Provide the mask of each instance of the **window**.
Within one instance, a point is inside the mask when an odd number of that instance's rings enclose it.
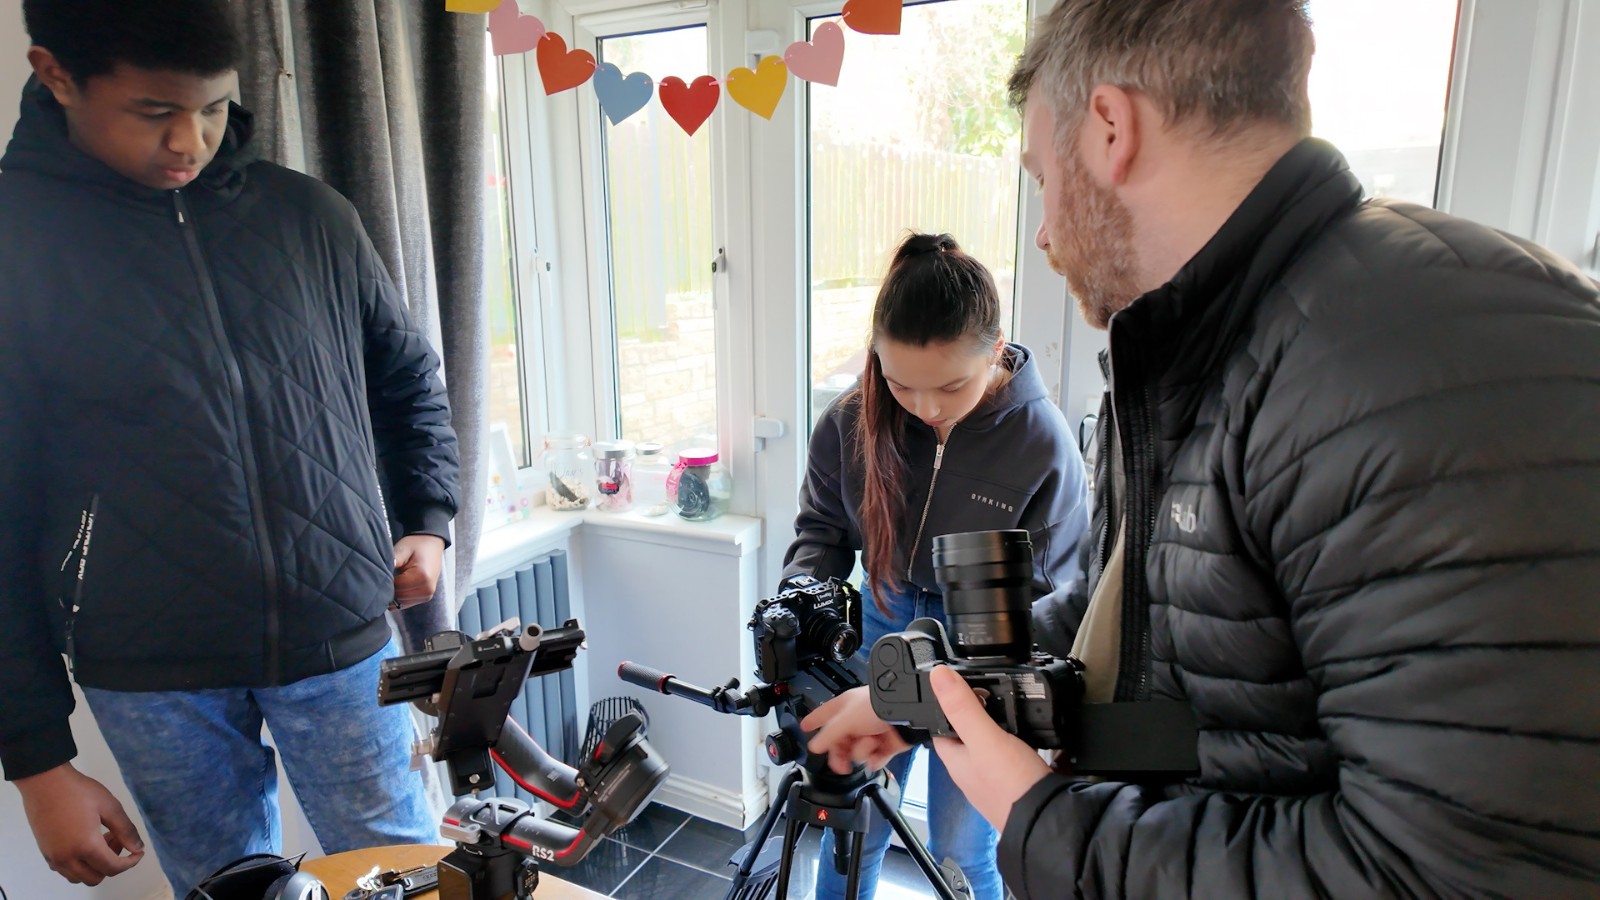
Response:
[[[947,232],[993,272],[1002,297],[1002,320],[1008,336],[1015,334],[1012,318],[1018,247],[1020,118],[1005,100],[1005,82],[1026,37],[1028,13],[1026,0],[944,0],[904,8],[901,34],[888,37],[848,33],[846,56],[837,87],[808,85],[809,134],[807,159],[810,419],[813,423],[831,400],[855,384],[865,362],[873,301],[893,250],[909,229],[929,233]],[[824,23],[839,23],[839,15],[811,18],[808,38]]]
[[[486,40],[487,65],[486,114],[488,132],[485,142],[485,288],[490,336],[489,354],[489,416],[491,428],[503,427],[511,444],[512,458],[518,467],[530,466],[529,418],[524,400],[526,379],[523,355],[518,351],[522,321],[514,263],[510,183],[504,127],[501,70]]]
[[[617,430],[622,439],[661,442],[673,451],[690,446],[717,447],[716,342],[713,279],[711,136],[716,119],[703,123],[691,137],[653,101],[619,124],[602,121],[607,258],[617,392]],[[687,82],[707,71],[707,37],[704,25],[600,39],[600,61],[617,65],[623,73],[644,72],[658,79],[677,72]]]
[[[1458,0],[1312,0],[1309,7],[1318,46],[1309,81],[1315,134],[1332,142],[1344,153],[1369,195],[1432,205],[1435,201],[1459,5]]]

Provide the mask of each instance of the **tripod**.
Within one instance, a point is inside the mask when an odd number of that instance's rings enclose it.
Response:
[[[744,897],[759,854],[775,827],[778,815],[787,814],[783,848],[777,873],[776,898],[786,900],[797,845],[807,824],[831,830],[835,836],[835,858],[831,863],[847,876],[846,898],[858,897],[861,859],[874,811],[888,821],[941,900],[960,900],[971,895],[965,878],[953,864],[938,865],[884,792],[890,780],[882,771],[856,764],[846,776],[832,771],[826,758],[810,754],[799,722],[813,709],[805,697],[791,691],[786,681],[757,686],[737,694],[738,679],[711,690],[678,681],[676,677],[625,661],[618,671],[624,681],[700,702],[722,713],[760,717],[774,711],[780,727],[765,739],[768,755],[776,765],[797,763],[780,784],[781,803],[774,803],[765,814],[753,845],[744,854],[728,896],[729,900]],[[850,672],[827,660],[810,671],[834,696],[859,683]]]

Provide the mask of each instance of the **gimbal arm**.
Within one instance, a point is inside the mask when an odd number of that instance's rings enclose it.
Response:
[[[523,789],[556,807],[575,815],[580,814],[587,805],[578,782],[579,774],[578,770],[550,756],[515,720],[507,717],[499,740],[491,750],[491,756],[496,765]]]

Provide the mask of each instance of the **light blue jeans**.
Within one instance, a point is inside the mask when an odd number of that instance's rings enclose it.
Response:
[[[414,733],[409,706],[379,707],[377,700],[380,661],[398,654],[393,641],[380,652],[341,671],[274,688],[155,692],[119,692],[85,687],[85,695],[147,827],[146,836],[179,900],[199,881],[231,861],[254,852],[282,852],[275,749],[263,741],[262,728],[265,723],[319,843],[326,853],[391,844],[437,843],[438,823],[430,813],[420,776],[408,769]]]
[[[936,863],[953,859],[972,886],[974,900],[1002,900],[1004,892],[996,861],[997,833],[960,792],[937,755],[918,747],[897,757],[886,767],[903,786],[916,753],[928,752],[928,811],[930,835],[927,847]],[[900,585],[901,591],[885,598],[890,613],[879,610],[868,585],[862,585],[863,618],[863,642],[859,655],[864,659],[880,636],[903,629],[914,618],[933,617],[943,621],[944,611],[941,597],[908,585]],[[873,898],[892,831],[888,822],[876,815],[861,855],[860,900]],[[818,900],[837,900],[844,897],[848,879],[834,870],[834,841],[832,832],[823,831],[815,895]]]

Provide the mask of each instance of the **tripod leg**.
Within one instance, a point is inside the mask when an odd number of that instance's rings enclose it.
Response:
[[[774,802],[769,808],[762,822],[754,842],[745,858],[741,863],[733,880],[733,889],[729,896],[735,896],[749,878],[755,863],[772,831],[778,817],[787,805],[786,800],[791,789],[801,778],[800,770],[796,768],[788,773],[781,782],[776,795],[783,800]]]
[[[883,795],[879,784],[871,784],[864,790],[872,799],[875,807],[884,815],[939,897],[943,900],[962,900],[965,895],[956,893],[945,880],[931,855],[897,810],[892,807]]]
[[[776,900],[787,900],[789,883],[794,857],[794,851],[803,833],[804,823],[792,815],[786,822],[786,833],[780,863],[779,874],[776,890]]]
[[[860,887],[861,866],[864,848],[867,842],[868,833],[851,833],[850,838],[850,855],[845,896],[846,900],[858,900]]]

